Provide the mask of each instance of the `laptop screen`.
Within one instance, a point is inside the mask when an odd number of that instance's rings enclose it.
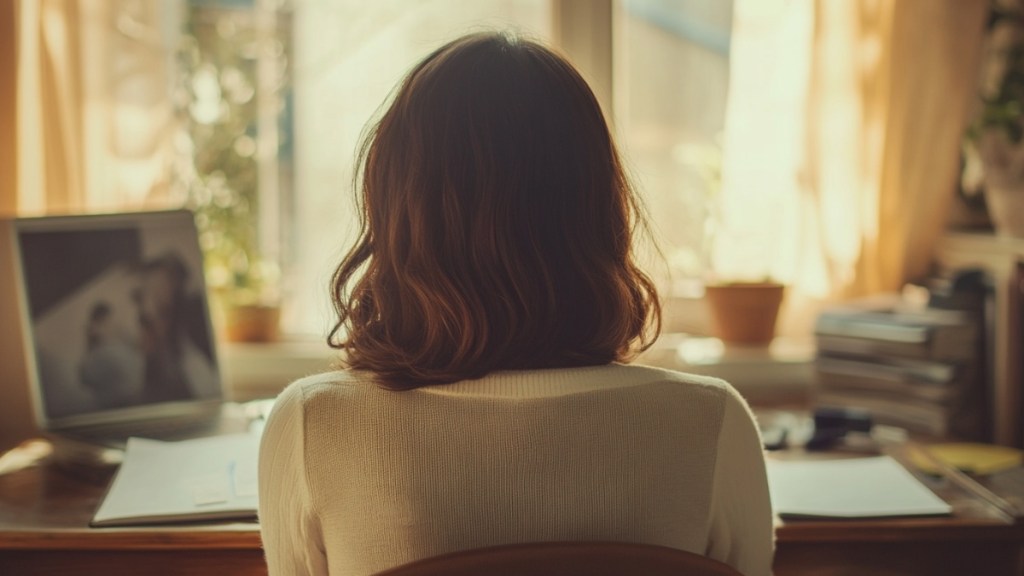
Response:
[[[21,304],[37,418],[44,430],[155,416],[187,413],[190,406],[223,398],[204,282],[202,258],[193,216],[188,210],[107,215],[24,218],[15,221],[16,251],[21,283]]]

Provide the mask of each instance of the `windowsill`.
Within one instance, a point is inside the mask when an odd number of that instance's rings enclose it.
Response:
[[[291,382],[302,377],[330,370],[338,353],[328,347],[323,340],[290,340],[273,343],[220,343],[220,358],[229,398],[241,402],[256,399],[274,397]]]
[[[731,383],[753,406],[799,406],[807,404],[812,389],[814,350],[813,339],[777,338],[768,347],[743,347],[725,346],[718,339],[680,334],[664,334],[652,348],[640,356],[638,363],[721,378]],[[247,344],[229,343],[221,345],[221,358],[230,398],[239,402],[276,396],[288,383],[302,377],[331,369],[338,353],[319,340],[297,340],[266,344]]]
[[[681,334],[664,334],[655,345],[638,359],[640,363],[724,379],[734,386],[753,406],[805,406],[809,404],[813,386],[815,349],[812,338],[777,337],[767,346],[737,346],[725,344],[716,338]]]

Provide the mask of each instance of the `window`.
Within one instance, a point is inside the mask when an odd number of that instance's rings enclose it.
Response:
[[[295,191],[282,260],[285,269],[286,329],[294,334],[322,335],[333,317],[326,293],[330,275],[355,232],[351,189],[355,151],[365,128],[397,82],[412,65],[444,41],[471,30],[510,26],[545,41],[561,40],[581,66],[600,96],[604,80],[613,79],[613,119],[620,143],[652,215],[655,234],[669,261],[672,279],[700,279],[706,266],[713,200],[728,79],[728,55],[731,3],[718,0],[627,0],[620,2],[555,2],[548,0],[455,0],[413,3],[394,0],[380,3],[308,2],[295,5],[294,87],[295,99]],[[599,24],[613,15],[616,40],[592,36],[613,32]],[[601,59],[599,47],[612,46],[612,58]],[[597,45],[598,55],[578,53]],[[593,14],[595,10],[609,10],[612,14]]]
[[[627,161],[654,219],[654,229],[676,279],[700,278],[706,264],[718,152],[727,85],[731,1],[713,0],[264,0],[184,0],[45,3],[25,0],[22,27],[38,37],[43,50],[27,51],[29,85],[60,100],[56,115],[43,112],[42,97],[25,98],[21,116],[32,116],[44,129],[18,132],[25,142],[17,205],[21,211],[140,209],[188,205],[197,209],[208,255],[208,281],[212,287],[233,286],[258,296],[268,285],[280,290],[283,330],[290,335],[322,337],[334,316],[328,298],[329,277],[355,233],[353,166],[361,138],[392,90],[412,65],[444,42],[473,30],[509,28],[562,47],[590,82],[609,117]],[[48,152],[53,145],[67,147],[65,157]],[[61,74],[43,74],[56,66]]]

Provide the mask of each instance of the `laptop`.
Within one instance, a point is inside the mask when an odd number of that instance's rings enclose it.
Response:
[[[37,428],[52,435],[112,446],[123,445],[130,435],[170,440],[207,434],[218,428],[224,396],[203,272],[203,259],[193,213],[183,210],[174,211],[20,218],[13,220],[14,263],[31,401]]]

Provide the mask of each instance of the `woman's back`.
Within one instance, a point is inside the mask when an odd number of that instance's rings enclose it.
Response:
[[[361,228],[358,239],[336,270],[330,286],[337,315],[328,343],[341,350],[346,370],[301,381],[287,390],[269,419],[261,450],[260,495],[262,531],[271,574],[366,574],[424,557],[475,547],[548,540],[624,540],[678,547],[723,560],[751,576],[770,573],[772,528],[764,461],[756,428],[744,402],[726,383],[624,364],[653,343],[660,329],[660,306],[654,283],[635,262],[633,233],[644,225],[643,208],[627,178],[597,100],[569,61],[543,46],[507,33],[469,35],[444,45],[413,68],[368,136],[360,161]]]
[[[764,493],[764,468],[748,465],[760,459],[758,440],[745,404],[725,382],[645,367],[614,365],[600,367],[496,373],[481,379],[394,393],[374,385],[369,373],[337,372],[297,381],[282,397],[266,434],[261,462],[261,485],[287,484],[294,503],[284,518],[264,518],[265,538],[280,539],[267,547],[270,566],[329,565],[331,574],[368,574],[411,561],[448,552],[507,543],[568,540],[606,540],[651,543],[692,551],[728,562],[748,574],[769,573],[771,560],[771,512]]]

